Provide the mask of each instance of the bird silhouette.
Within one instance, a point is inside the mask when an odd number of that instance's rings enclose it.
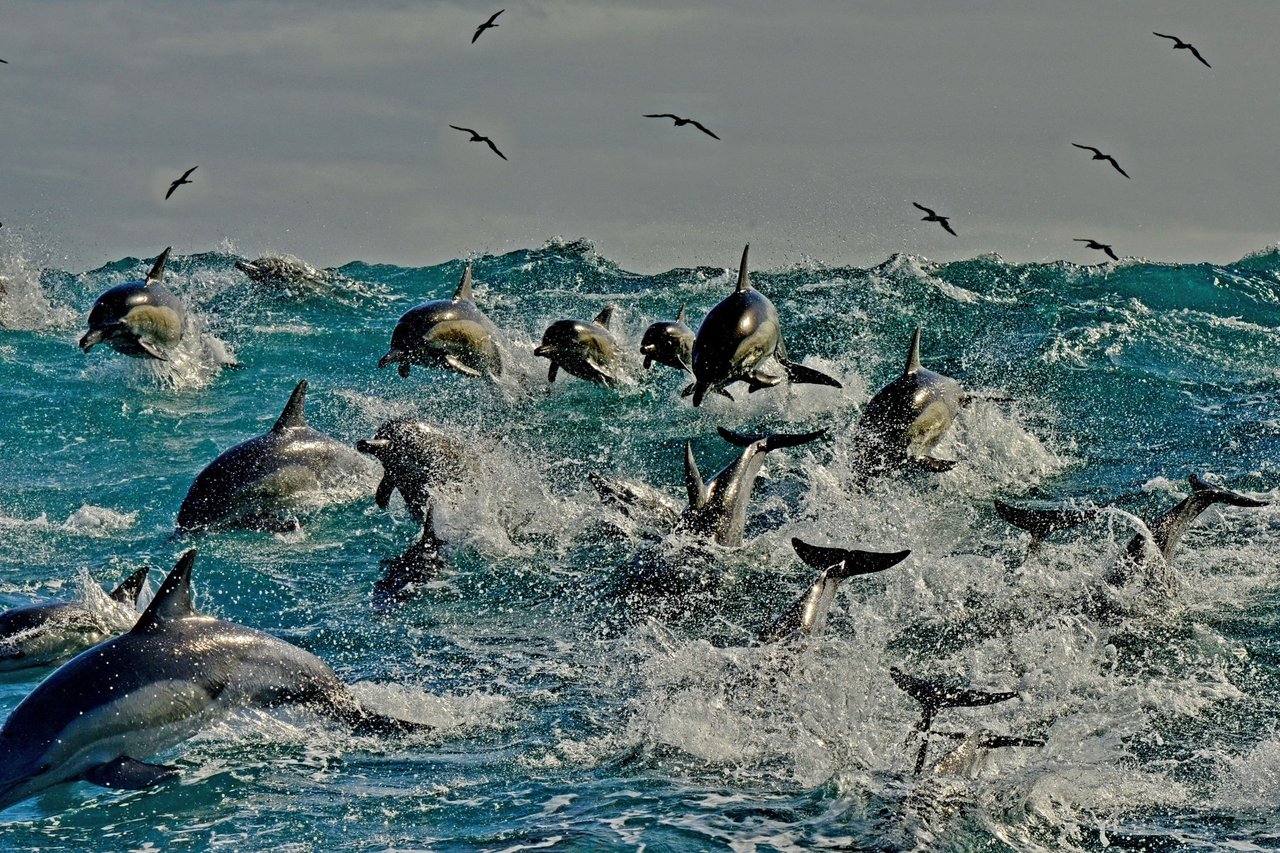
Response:
[[[474,44],[479,37],[486,29],[496,28],[500,25],[494,22],[506,9],[502,9],[495,13],[484,23],[475,30],[471,43]]]
[[[452,128],[459,131],[470,133],[471,137],[469,141],[482,142],[486,143],[498,156],[505,160],[509,160],[497,147],[490,138],[480,135],[476,130],[453,125],[448,125]]]
[[[6,60],[0,59],[0,64],[9,64]]]
[[[166,201],[180,185],[194,183],[187,179],[199,166],[193,166],[185,172],[182,176],[171,183],[165,196]]]
[[[665,113],[663,114],[644,114],[644,117],[663,118],[669,118],[673,120],[674,126],[679,127],[686,125],[692,125],[707,135],[715,139],[720,140],[718,136],[696,120],[680,117],[674,114]]]
[[[1210,68],[1212,67],[1199,52],[1195,46],[1182,40],[1175,36],[1153,32],[1153,35],[1170,40],[1174,42],[1173,49],[1182,49],[1189,50],[1201,63]]]
[[[1112,246],[1107,244],[1103,244],[1094,240],[1086,238],[1073,238],[1073,241],[1085,243],[1087,248],[1103,251],[1113,260],[1119,261],[1118,257],[1115,253]]]
[[[1097,148],[1076,143],[1071,143],[1074,147],[1093,152],[1092,160],[1100,160],[1109,162],[1115,169],[1126,178],[1130,178],[1129,174],[1120,166],[1113,156],[1104,154]]]
[[[912,202],[913,206],[926,213],[927,215],[921,219],[921,221],[936,222],[940,224],[942,228],[954,236],[958,236],[949,223],[949,217],[940,216],[934,211],[916,202]]]

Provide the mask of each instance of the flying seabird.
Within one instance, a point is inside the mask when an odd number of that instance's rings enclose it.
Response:
[[[193,166],[185,172],[182,176],[171,183],[165,197],[166,201],[180,185],[194,183],[187,179],[199,166]]]
[[[497,18],[506,10],[502,9],[495,13],[484,23],[475,30],[471,43],[474,44],[484,30],[491,28],[497,28],[499,24],[494,23]]]
[[[666,113],[662,114],[644,114],[644,117],[665,118],[669,118],[673,120],[674,126],[678,127],[691,124],[704,133],[713,138],[719,140],[718,136],[696,120],[680,117],[674,114]]]
[[[1115,253],[1111,245],[1103,244],[1091,239],[1085,238],[1073,238],[1073,241],[1086,243],[1087,248],[1104,251],[1112,260],[1119,261],[1118,257]]]
[[[1202,63],[1207,67],[1212,67],[1203,57],[1199,52],[1194,45],[1183,41],[1179,38],[1175,36],[1153,32],[1153,35],[1174,41],[1173,49],[1184,49],[1188,50]]]
[[[1097,148],[1076,143],[1071,143],[1074,147],[1093,152],[1092,160],[1100,160],[1107,161],[1121,174],[1127,178],[1131,178],[1111,155],[1104,154]]]
[[[497,147],[490,138],[481,135],[475,130],[453,125],[448,125],[453,129],[472,134],[469,141],[484,142],[500,157],[505,160],[508,159]]]
[[[921,221],[936,222],[940,224],[942,228],[954,236],[958,236],[949,224],[949,217],[940,216],[934,211],[916,202],[912,202],[913,206],[926,213],[927,215],[921,219]]]

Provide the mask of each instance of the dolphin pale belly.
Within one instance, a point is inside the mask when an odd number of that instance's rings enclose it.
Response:
[[[474,478],[477,474],[466,449],[458,439],[428,423],[407,418],[399,418],[384,422],[377,429],[374,438],[357,442],[357,451],[375,457],[382,465],[384,473],[376,492],[377,505],[386,509],[393,493],[398,490],[412,517],[421,523],[430,506],[433,490],[444,485]]]
[[[280,417],[269,432],[238,444],[221,454],[198,474],[178,511],[177,530],[189,532],[216,527],[236,527],[273,530],[295,527],[285,516],[300,504],[322,497],[358,497],[361,480],[372,476],[374,464],[354,449],[309,427],[304,412],[307,381],[298,383]]]
[[[144,762],[238,709],[302,705],[361,730],[377,732],[406,732],[426,727],[365,710],[328,665],[306,651],[262,632],[199,614],[193,609],[190,582],[195,550],[180,559],[132,630],[80,654],[50,675],[15,708],[0,730],[0,809],[59,784],[79,780],[114,788],[142,789],[176,777],[176,768]]]
[[[108,638],[127,631],[137,619],[137,600],[145,584],[149,568],[141,568],[131,574],[101,602],[75,601],[39,603],[16,608],[0,613],[0,671],[12,671],[28,668],[48,666],[64,661]]]
[[[579,320],[561,320],[554,323],[544,332],[540,345],[533,350],[534,356],[549,358],[548,382],[554,382],[560,368],[572,375],[595,383],[613,386],[623,383],[623,378],[617,344],[609,328],[614,307],[609,304],[590,322]]]
[[[789,360],[776,310],[771,301],[750,285],[747,269],[749,244],[743,250],[736,290],[711,309],[702,322],[695,338],[692,353],[692,371],[696,380],[683,391],[684,396],[692,395],[693,406],[699,406],[708,391],[728,395],[726,387],[738,382],[746,382],[751,392],[779,384],[783,377],[765,371],[762,365],[771,355],[784,370],[791,382],[843,387],[838,380]]]
[[[647,370],[655,362],[689,373],[693,372],[693,347],[696,335],[685,322],[686,307],[682,306],[674,321],[659,321],[652,324],[647,328],[642,338],[640,351],[644,358],[643,366]]]
[[[497,377],[503,372],[498,346],[499,334],[495,326],[474,304],[472,294],[471,268],[468,264],[453,298],[429,301],[413,308],[401,317],[393,332],[389,351],[378,362],[379,369],[395,363],[401,376],[407,377],[413,364],[446,369],[476,377],[484,376]]]
[[[88,317],[88,331],[79,341],[80,348],[87,354],[97,344],[104,343],[121,353],[133,357],[168,360],[167,352],[181,340],[186,322],[186,311],[181,301],[162,284],[165,265],[172,248],[166,248],[156,261],[145,279],[123,283],[108,290],[98,297]]]
[[[947,471],[956,464],[953,460],[936,459],[929,454],[952,423],[962,403],[964,395],[958,382],[951,378],[923,368],[920,359],[920,328],[916,327],[912,336],[903,373],[873,396],[862,413],[854,433],[856,451],[860,458],[860,475],[877,476],[905,467],[915,467],[931,471]]]

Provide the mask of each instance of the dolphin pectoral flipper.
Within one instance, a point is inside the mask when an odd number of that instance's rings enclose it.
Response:
[[[477,370],[461,362],[455,355],[449,354],[444,357],[444,362],[452,369],[468,376],[478,378],[483,375]]]
[[[126,756],[121,756],[111,761],[91,768],[84,773],[82,777],[85,781],[107,788],[129,790],[142,790],[176,778],[179,774],[177,767],[145,763]]]
[[[161,361],[168,361],[169,357],[165,354],[152,343],[144,338],[138,338],[137,345],[151,357]]]
[[[375,501],[378,507],[385,509],[388,505],[391,497],[396,488],[396,484],[389,475],[384,474],[377,488],[375,495]]]
[[[838,388],[843,388],[842,383],[836,379],[814,369],[790,361],[780,356],[778,360],[785,370],[790,381],[794,384],[812,384]]]
[[[781,383],[782,378],[760,370],[756,370],[746,376],[743,380],[749,385],[749,393],[753,393],[760,390],[773,387]]]
[[[554,382],[559,370],[559,365],[553,359],[550,363],[548,371],[548,382],[550,383]]]
[[[745,447],[761,442],[761,450],[768,452],[776,449],[796,446],[813,441],[826,435],[826,429],[800,434],[748,434],[738,433],[723,427],[719,427],[718,432],[724,440],[736,446]]]

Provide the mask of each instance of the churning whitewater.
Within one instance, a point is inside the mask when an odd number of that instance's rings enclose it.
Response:
[[[154,566],[139,612],[184,550],[196,547],[195,611],[271,635],[333,670],[360,706],[425,729],[392,739],[340,724],[308,707],[237,709],[156,755],[133,756],[176,772],[146,791],[106,790],[83,781],[49,787],[0,814],[0,848],[92,849],[809,850],[1262,850],[1280,846],[1280,547],[1280,250],[1266,250],[1229,264],[1007,264],[994,255],[947,264],[898,255],[875,267],[751,268],[750,286],[775,306],[792,369],[760,361],[776,383],[711,379],[698,408],[681,395],[694,379],[693,355],[647,360],[640,347],[651,324],[681,318],[691,331],[738,286],[740,245],[715,258],[671,258],[671,271],[649,276],[622,270],[583,240],[415,269],[358,262],[327,271],[224,252],[168,256],[162,283],[185,310],[181,338],[155,358],[77,347],[96,298],[115,286],[146,281],[163,244],[86,274],[43,268],[25,246],[0,246],[0,380],[8,416],[0,420],[0,604],[7,608],[66,600],[124,633],[111,590],[138,568]],[[237,444],[283,431],[301,450],[210,505],[247,523],[174,532],[181,508],[200,471]],[[379,370],[400,317],[439,299],[419,346],[413,371]],[[879,390],[909,375],[914,329],[933,407],[867,406]],[[891,409],[915,447],[868,464],[866,413]],[[1193,494],[1192,475],[1238,495],[1195,503],[1196,520],[1165,550],[1162,515]],[[27,667],[3,674],[0,714],[7,717],[52,670]],[[996,511],[995,501],[1064,522],[1039,541]],[[588,365],[549,382],[545,330],[571,318],[591,333],[554,341],[551,363]],[[313,459],[321,443],[360,476],[332,476]],[[445,327],[462,301],[484,341]]]

